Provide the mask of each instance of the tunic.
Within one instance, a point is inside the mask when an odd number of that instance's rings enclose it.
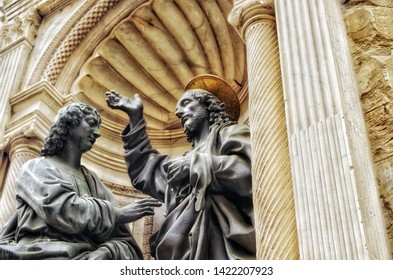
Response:
[[[157,259],[189,259],[193,260],[202,259],[255,259],[255,253],[256,249],[252,199],[251,174],[251,158],[250,135],[248,127],[231,122],[223,125],[214,125],[207,139],[200,145],[182,156],[191,161],[189,178],[177,185],[168,185],[167,175],[165,166],[170,162],[173,157],[162,155],[156,150],[152,148],[146,132],[146,124],[143,119],[132,131],[128,125],[122,134],[125,150],[125,159],[133,186],[145,193],[164,202],[166,207],[166,217],[160,228],[151,238],[151,253]]]
[[[77,172],[55,157],[43,157],[28,161],[22,168],[15,183],[15,187],[17,202],[17,211],[4,227],[0,235],[0,259],[87,259],[93,257],[97,259],[143,259],[141,251],[134,239],[127,225],[116,223],[114,208],[117,204],[116,199],[111,192],[98,178],[95,174],[82,166],[81,172]]]

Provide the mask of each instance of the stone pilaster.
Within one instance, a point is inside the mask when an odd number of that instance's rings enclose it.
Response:
[[[16,209],[16,204],[14,184],[19,170],[25,162],[40,155],[40,149],[42,148],[43,140],[46,136],[57,112],[68,100],[62,97],[58,91],[46,81],[42,81],[28,89],[13,96],[10,100],[10,106],[13,113],[7,126],[6,132],[0,143],[0,154],[4,154],[8,155],[8,160],[5,168],[8,166],[7,170],[0,170],[6,176],[3,181],[3,190],[0,199],[0,229]]]
[[[301,259],[386,259],[391,257],[378,196],[377,187],[363,113],[360,104],[352,67],[352,59],[350,54],[339,2],[333,1],[290,0],[276,0],[275,4],[281,59],[281,64],[286,106],[288,134],[296,205],[296,211]]]
[[[29,56],[33,47],[37,29],[40,23],[40,18],[38,14],[35,10],[32,10],[22,18],[18,17],[15,17],[12,22],[6,24],[0,29],[1,33],[0,58],[0,83],[2,87],[1,89],[0,102],[0,116],[2,120],[0,123],[0,137],[4,135],[5,127],[11,116],[9,101],[10,98],[20,90],[20,86],[23,79]]]
[[[299,259],[299,254],[290,165],[281,79],[279,55],[273,5],[273,1],[236,1],[229,18],[230,23],[236,27],[242,35],[246,45],[248,69],[249,103],[249,119],[253,154],[252,163],[254,206],[257,244],[257,259]]]

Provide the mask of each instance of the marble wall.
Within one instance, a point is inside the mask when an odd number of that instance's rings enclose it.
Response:
[[[392,250],[393,248],[393,127],[393,13],[393,2],[388,0],[370,0],[368,1],[349,1],[344,7],[344,17],[351,48],[359,95],[367,125],[370,142],[379,190],[382,203],[388,236]]]

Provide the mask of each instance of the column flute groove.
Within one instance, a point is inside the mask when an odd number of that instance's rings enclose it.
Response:
[[[249,113],[252,148],[252,164],[254,207],[257,243],[257,259],[299,259],[299,254],[294,205],[291,173],[289,155],[284,104],[281,81],[280,64],[275,24],[274,13],[271,6],[262,4],[258,1],[254,1],[254,4],[247,7],[234,7],[233,14],[240,10],[242,11],[236,15],[241,15],[237,22],[242,26],[239,31],[242,35],[246,44],[248,67],[249,105]],[[237,21],[232,18],[232,25]]]
[[[341,14],[337,1],[283,0],[275,0],[279,40],[288,129],[288,135],[294,183],[296,212],[298,228],[301,259],[353,259],[386,258],[389,254],[386,245],[386,236],[381,222],[379,201],[375,191],[376,185],[366,133],[362,112],[353,80],[344,80],[342,74],[350,77],[352,69],[348,66],[352,63],[348,53],[348,47],[343,40],[346,38]],[[358,144],[365,148],[361,153],[355,151]],[[370,218],[367,207],[375,214],[375,218]],[[380,229],[371,231],[367,224]]]

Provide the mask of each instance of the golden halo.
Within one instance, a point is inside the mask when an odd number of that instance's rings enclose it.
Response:
[[[185,89],[186,91],[192,89],[202,89],[208,91],[214,95],[222,102],[226,104],[226,111],[232,121],[237,121],[240,115],[240,104],[238,99],[233,89],[222,79],[217,76],[209,74],[202,74],[204,75],[199,75],[193,78],[187,85]]]

